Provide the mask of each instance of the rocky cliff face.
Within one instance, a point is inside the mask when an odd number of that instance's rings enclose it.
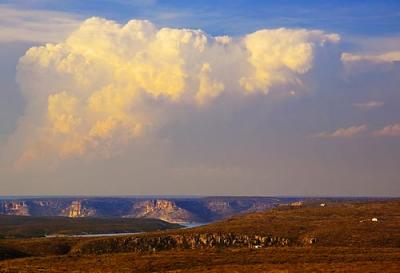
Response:
[[[260,198],[245,198],[223,197],[208,197],[204,202],[205,207],[210,211],[210,215],[214,217],[210,220],[216,220],[221,219],[235,215],[235,214],[252,212],[261,211],[273,208],[278,204],[287,202],[283,199],[266,198],[268,199]]]
[[[28,216],[51,216],[84,217],[92,216],[103,217],[117,217],[154,218],[172,222],[184,223],[185,222],[209,222],[225,218],[240,213],[259,211],[269,209],[280,204],[286,204],[297,201],[298,199],[281,198],[283,199],[255,197],[207,197],[205,198],[39,198],[12,200],[0,200],[0,214]]]
[[[1,214],[9,215],[28,216],[30,215],[28,206],[27,206],[26,202],[22,201],[3,201],[1,205],[1,209],[0,210]]]
[[[183,208],[177,206],[174,201],[170,200],[156,199],[158,200],[149,200],[141,201],[134,203],[132,209],[132,213],[124,217],[128,217],[141,218],[141,217],[148,218],[153,218],[160,219],[165,221],[178,223],[195,222],[199,220],[197,216]]]
[[[65,216],[73,218],[79,217],[83,217],[96,216],[96,210],[92,208],[88,208],[83,205],[82,202],[83,201],[72,201],[71,205],[64,210],[63,209],[62,215]]]
[[[290,244],[290,240],[286,238],[281,237],[254,235],[249,235],[229,233],[227,234],[202,233],[198,234],[190,234],[168,235],[149,237],[143,237],[111,238],[100,239],[84,242],[71,250],[70,254],[101,254],[123,252],[151,252],[164,250],[177,249],[215,248],[238,247],[259,248],[271,246],[286,246]]]

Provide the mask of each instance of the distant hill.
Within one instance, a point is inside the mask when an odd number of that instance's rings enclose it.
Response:
[[[273,208],[281,204],[285,204],[302,200],[303,198],[285,198],[263,197],[220,197],[186,198],[139,198],[133,197],[115,198],[101,197],[103,198],[65,197],[54,197],[42,198],[38,197],[28,198],[15,198],[0,200],[0,214],[7,215],[32,216],[62,216],[75,218],[86,217],[110,217],[133,218],[154,218],[176,223],[193,222],[201,222],[206,223],[232,216],[238,214],[265,210]]]

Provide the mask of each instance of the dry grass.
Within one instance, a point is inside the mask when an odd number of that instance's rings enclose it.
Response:
[[[176,250],[169,250],[152,253],[112,253],[104,255],[90,255],[82,256],[70,254],[68,249],[79,248],[89,242],[96,242],[98,248],[103,248],[102,242],[117,238],[87,239],[66,238],[18,240],[3,240],[0,246],[36,257],[0,261],[0,272],[344,272],[400,272],[400,201],[342,204],[329,204],[323,208],[315,205],[299,208],[282,208],[267,212],[244,215],[199,228],[138,235],[144,237],[150,237],[174,234],[223,233],[232,232],[240,234],[255,234],[279,236],[290,238],[292,244],[287,247],[273,247],[260,249],[238,248],[217,248]],[[308,243],[308,238],[318,238],[317,243],[312,245]],[[369,220],[375,216],[380,220],[374,223]]]
[[[19,259],[0,263],[1,268],[0,272],[136,272],[394,272],[399,273],[400,263],[400,248],[379,248],[363,249],[357,248],[297,247],[279,247],[259,250],[243,249],[166,251],[152,254],[143,254],[131,253],[104,255],[97,256],[93,255],[76,257],[66,256],[57,256]]]

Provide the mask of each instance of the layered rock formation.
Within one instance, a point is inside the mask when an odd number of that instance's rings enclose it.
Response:
[[[132,211],[130,215],[124,217],[130,217],[139,218],[143,217],[148,218],[154,218],[163,220],[169,222],[183,223],[188,222],[195,222],[200,220],[196,215],[190,212],[183,208],[177,206],[175,202],[171,200],[150,200],[140,201],[133,204]]]
[[[81,201],[72,201],[71,205],[67,208],[68,209],[63,210],[63,215],[69,217],[74,218],[79,217],[83,217],[96,216],[96,210],[92,208],[87,208],[83,206]]]
[[[7,215],[29,216],[29,210],[27,205],[26,202],[22,201],[3,201],[1,205],[1,213]]]
[[[69,197],[61,198],[55,197],[53,198],[29,198],[9,200],[0,200],[0,214],[28,216],[55,216],[78,217],[120,217],[143,218],[154,218],[176,223],[195,222],[205,223],[225,218],[237,214],[264,210],[272,208],[280,204],[287,204],[299,200],[294,198],[242,197],[216,197],[194,198],[140,198],[136,197],[116,198],[75,198]]]

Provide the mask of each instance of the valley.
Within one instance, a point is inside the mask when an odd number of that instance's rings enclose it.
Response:
[[[400,200],[379,200],[328,201],[320,204],[320,200],[310,200],[300,205],[296,204],[282,205],[269,210],[236,215],[207,225],[191,228],[141,233],[136,235],[88,238],[35,238],[22,240],[18,239],[0,239],[0,254],[3,260],[0,264],[0,272],[174,272],[372,272],[397,272],[400,267]]]

